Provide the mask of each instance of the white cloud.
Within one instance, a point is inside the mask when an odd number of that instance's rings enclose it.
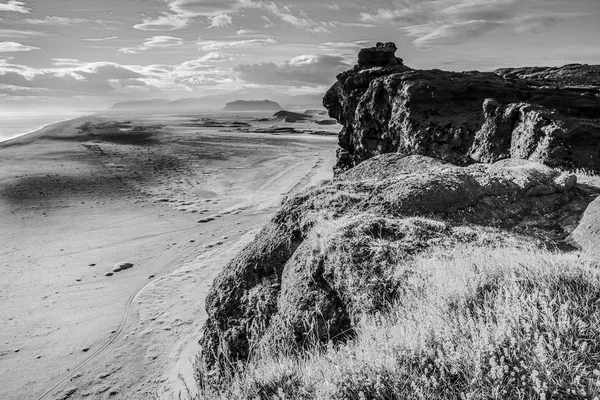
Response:
[[[276,40],[272,38],[268,38],[240,40],[227,40],[223,41],[213,40],[204,40],[199,37],[196,43],[200,50],[207,51],[213,51],[227,48],[238,47],[248,47],[265,44],[275,44]]]
[[[226,86],[235,82],[236,78],[230,71],[216,68],[213,62],[222,60],[228,56],[222,53],[214,52],[197,59],[177,64],[130,65],[122,65],[110,62],[84,62],[76,59],[58,58],[53,60],[53,68],[34,68],[10,63],[11,57],[0,58],[0,97],[5,96],[13,97],[24,96],[31,98],[36,96],[59,97],[85,96],[102,97],[138,97],[165,91],[192,92],[198,88]]]
[[[0,37],[7,37],[16,38],[14,37],[22,38],[36,36],[47,36],[47,34],[41,32],[35,31],[26,30],[6,29],[0,29]]]
[[[212,22],[211,27],[219,27],[227,25],[218,25],[227,21],[228,13],[239,9],[245,7],[253,6],[253,1],[248,0],[164,0],[162,1],[167,4],[168,10],[163,12],[156,18],[148,17],[143,18],[143,22],[132,26],[136,29],[146,31],[169,31],[178,30],[187,27],[195,18],[203,16],[211,18]],[[216,22],[213,18],[217,18]]]
[[[27,52],[33,50],[39,50],[40,48],[38,47],[26,45],[15,42],[0,42],[0,52]]]
[[[539,0],[441,0],[433,1],[411,0],[398,0],[398,6],[394,8],[378,8],[360,12],[360,22],[378,25],[396,25],[410,37],[414,39],[413,43],[419,48],[431,48],[439,46],[458,44],[493,31],[501,29],[507,32],[520,32],[537,29],[557,22],[562,19],[582,15],[578,14],[552,11],[552,3]]]
[[[137,46],[133,47],[122,48],[117,51],[120,53],[131,54],[135,54],[155,48],[167,48],[184,45],[183,39],[178,37],[168,36],[153,36],[145,39],[143,43]]]
[[[337,73],[349,67],[342,57],[326,55],[316,55],[312,54],[299,56],[281,64],[267,63],[240,65],[236,66],[233,70],[238,73],[239,77],[243,80],[252,83],[267,85],[300,86],[319,86],[328,85],[334,82]]]
[[[116,93],[115,82],[118,82],[118,91],[123,93],[131,90],[138,91],[141,86],[146,91],[153,91],[157,89],[151,87],[140,80],[142,75],[126,67],[113,63],[102,62],[86,63],[71,59],[56,59],[55,67],[37,69],[20,65],[0,64],[0,84],[5,88],[0,90],[0,94],[9,91],[11,95],[32,96],[41,94],[56,97],[68,97],[76,95],[107,95]]]
[[[232,17],[226,14],[221,14],[215,16],[211,18],[211,25],[207,28],[220,28],[232,25]]]
[[[183,18],[179,15],[166,13],[154,19],[150,18],[144,18],[142,23],[137,24],[133,26],[133,28],[144,31],[169,31],[178,30],[183,28],[187,26],[189,18]]]
[[[30,9],[25,2],[16,0],[8,0],[4,3],[0,2],[0,12],[4,11],[9,12],[16,12],[24,14],[28,14],[30,11]]]
[[[257,33],[257,31],[243,28],[241,28],[237,30],[236,33],[238,36],[244,36],[253,35]]]
[[[47,16],[43,18],[27,18],[21,22],[34,25],[49,26],[82,26],[107,29],[117,29],[121,24],[120,22],[107,20],[95,19],[74,18],[57,16]]]
[[[111,37],[97,38],[86,38],[80,39],[83,41],[95,42],[108,41],[118,39],[118,37],[116,36],[109,36]]]
[[[501,22],[497,22],[482,20],[474,20],[435,27],[432,31],[430,26],[412,27],[406,31],[408,35],[416,38],[413,42],[417,47],[426,49],[446,45],[451,45],[461,43],[470,38],[478,36],[503,26]]]
[[[198,60],[202,62],[216,62],[231,61],[233,58],[228,54],[221,52],[216,51],[212,51],[200,58]]]

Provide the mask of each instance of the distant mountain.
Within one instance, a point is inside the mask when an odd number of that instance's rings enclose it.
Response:
[[[137,101],[119,102],[110,107],[110,110],[137,110],[135,109],[144,110],[149,110],[160,109],[164,108],[167,104],[172,103],[168,100],[164,99],[151,99],[153,100]]]
[[[276,102],[268,100],[237,100],[232,102],[227,103],[223,109],[223,111],[268,111],[281,110],[281,106]]]
[[[169,113],[182,112],[189,112],[215,110],[220,110],[228,103],[240,100],[247,101],[251,101],[262,98],[278,103],[281,107],[276,109],[269,109],[269,111],[278,110],[282,108],[292,110],[323,109],[322,102],[323,94],[319,94],[289,95],[276,92],[251,90],[246,89],[222,94],[204,96],[195,98],[183,98],[172,101],[164,99],[157,99],[141,101],[132,101],[117,103],[110,107],[109,111],[135,111],[139,112],[150,111],[156,111]]]

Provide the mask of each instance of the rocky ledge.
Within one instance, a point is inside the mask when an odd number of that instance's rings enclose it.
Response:
[[[358,63],[353,69],[339,74],[336,83],[328,90],[323,103],[330,115],[343,125],[339,138],[338,160],[335,170],[339,172],[349,169],[378,154],[389,153],[428,155],[457,165],[468,165],[475,162],[493,162],[507,158],[527,159],[555,167],[582,168],[596,171],[600,170],[600,66],[573,64],[558,68],[534,68],[502,69],[495,72],[450,72],[438,70],[414,70],[404,65],[401,59],[395,57],[396,45],[379,43],[375,48],[360,51]]]
[[[496,246],[539,246],[560,250],[579,248],[592,254],[598,247],[598,187],[578,183],[575,176],[558,167],[600,169],[600,125],[600,99],[595,89],[568,89],[580,77],[566,80],[564,71],[581,70],[570,66],[560,70],[504,70],[500,73],[424,71],[411,70],[395,54],[396,46],[388,42],[360,52],[358,66],[342,74],[323,100],[331,116],[343,124],[336,177],[286,199],[275,216],[217,277],[206,299],[207,319],[203,329],[200,369],[203,383],[217,384],[233,370],[243,371],[243,363],[265,354],[289,354],[326,343],[344,342],[353,337],[361,314],[375,315],[399,299],[411,278],[409,264],[417,257],[435,249],[445,251],[462,244],[492,248]]]
[[[460,167],[427,156],[387,154],[375,157],[327,182],[286,199],[276,215],[257,236],[218,276],[206,300],[207,319],[202,340],[204,371],[210,372],[207,376],[218,377],[238,362],[260,353],[262,348],[301,349],[319,343],[343,341],[352,336],[357,318],[363,313],[373,313],[391,302],[402,287],[402,278],[390,273],[400,260],[406,261],[434,246],[455,246],[460,243],[486,242],[498,245],[508,240],[557,246],[573,229],[591,199],[576,188],[576,177],[534,162],[511,160]]]

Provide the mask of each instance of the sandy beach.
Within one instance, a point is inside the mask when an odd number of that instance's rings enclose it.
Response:
[[[192,364],[204,315],[204,297],[215,275],[235,253],[251,240],[286,195],[331,176],[337,137],[328,135],[254,133],[251,128],[240,130],[225,123],[211,128],[196,123],[198,116],[108,117],[93,116],[58,123],[31,134],[0,143],[0,293],[2,329],[0,333],[0,399],[175,398],[192,384]],[[253,125],[253,116],[231,116],[222,117]],[[129,262],[134,267],[114,272],[116,263]],[[77,129],[88,120],[88,129]]]

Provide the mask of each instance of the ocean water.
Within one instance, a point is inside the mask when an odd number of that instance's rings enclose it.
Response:
[[[4,112],[0,111],[0,142],[38,130],[47,125],[58,122],[78,117],[87,114],[86,112],[73,112],[61,110],[62,111],[44,112]]]

